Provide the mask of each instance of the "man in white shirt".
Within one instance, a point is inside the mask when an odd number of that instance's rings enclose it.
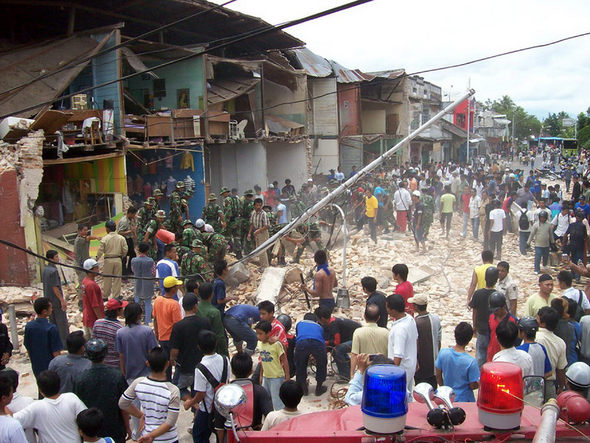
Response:
[[[552,221],[552,225],[555,226],[554,234],[556,238],[562,238],[565,234],[570,224],[570,220],[569,209],[567,205],[562,205],[561,212],[554,217]]]
[[[277,221],[279,225],[288,223],[287,210],[286,205],[282,204],[284,203],[279,202],[277,205],[276,209]]]
[[[587,296],[583,291],[576,288],[572,287],[573,281],[573,275],[570,271],[562,270],[557,274],[557,278],[559,287],[562,291],[562,297],[566,297],[571,300],[577,303],[580,303],[582,308],[586,314],[590,314],[590,302]]]
[[[394,192],[393,197],[394,205],[396,212],[396,220],[401,232],[405,232],[407,227],[407,215],[409,210],[412,203],[411,196],[409,192],[406,188],[406,182],[402,181],[399,185],[399,189]]]
[[[469,217],[471,221],[472,229],[474,240],[478,241],[478,235],[480,223],[480,217],[481,197],[477,195],[476,189],[471,189],[471,197],[469,203]]]
[[[504,295],[509,304],[509,309],[511,314],[516,315],[517,311],[518,288],[516,284],[509,275],[508,276],[510,267],[509,263],[505,261],[500,261],[497,265],[498,272],[499,276],[498,281],[496,286],[496,290]]]
[[[8,443],[27,443],[27,439],[21,425],[18,421],[6,414],[5,409],[7,405],[11,402],[13,395],[13,389],[11,380],[6,377],[0,377],[0,441]]]
[[[407,391],[408,401],[411,401],[411,397],[414,375],[416,370],[417,358],[417,346],[418,334],[415,321],[411,315],[405,313],[405,300],[399,293],[388,296],[386,305],[388,313],[393,321],[388,340],[388,358],[392,359],[394,364],[404,369],[406,373]]]
[[[334,178],[340,183],[342,183],[344,181],[345,177],[344,173],[342,171],[341,166],[339,166],[337,167],[337,171],[334,175]]]
[[[34,402],[22,410],[14,414],[14,418],[20,422],[24,429],[37,428],[40,443],[59,442],[76,442],[80,440],[76,419],[79,412],[87,409],[83,402],[73,393],[67,393],[59,394],[60,382],[59,376],[55,372],[46,370],[37,375],[37,381],[39,392],[45,397],[41,400]]]
[[[12,399],[6,408],[13,414],[25,408],[35,401],[32,397],[24,396],[17,392],[19,381],[18,382],[19,375],[14,369],[6,369],[0,372],[0,376],[10,379],[13,389],[13,394]],[[26,429],[25,434],[28,443],[38,443],[35,434],[34,429]],[[0,441],[2,441],[2,437],[0,434]]]
[[[506,215],[503,209],[501,209],[501,204],[499,200],[494,200],[494,209],[490,211],[489,220],[491,221],[489,231],[489,239],[490,245],[489,249],[493,252],[495,257],[501,261],[501,257],[503,236],[505,229],[505,223]]]
[[[499,324],[496,330],[496,335],[501,348],[502,349],[493,356],[492,361],[497,362],[506,362],[515,364],[521,368],[522,370],[523,377],[533,375],[533,364],[532,357],[525,351],[516,349],[514,345],[518,337],[518,329],[515,323],[508,321]]]

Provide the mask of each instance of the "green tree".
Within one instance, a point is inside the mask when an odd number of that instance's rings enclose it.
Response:
[[[520,140],[527,140],[531,135],[535,135],[539,133],[541,128],[541,123],[537,117],[526,112],[522,107],[517,105],[509,96],[505,95],[501,99],[492,101],[488,99],[484,104],[484,108],[505,115],[512,122],[511,125],[515,125],[514,133],[516,138]]]
[[[553,113],[549,113],[547,118],[545,118],[543,122],[543,126],[544,134],[553,137],[558,137],[562,129],[562,122],[559,118],[557,114]]]

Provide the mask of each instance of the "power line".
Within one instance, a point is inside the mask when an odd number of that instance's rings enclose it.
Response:
[[[25,87],[51,76],[55,75],[66,70],[79,65],[110,52],[129,45],[134,42],[142,39],[148,36],[179,24],[190,19],[221,8],[238,0],[230,0],[216,6],[184,17],[127,40],[126,41],[109,48],[104,49],[93,55],[85,58],[67,63],[56,70],[44,73],[33,79],[11,88],[0,92],[0,96]]]
[[[172,65],[213,51],[240,42],[247,40],[253,37],[284,29],[349,9],[367,3],[374,1],[372,0],[356,0],[351,2],[298,19],[292,20],[276,26],[270,25],[237,37],[230,41],[219,45],[207,48],[197,53],[187,55],[138,72],[117,78],[107,82],[80,90],[75,93],[71,93],[66,95],[31,106],[14,111],[8,114],[0,115],[0,119],[16,114],[33,110],[42,106],[49,105],[58,101],[70,98],[75,95],[87,92],[121,82],[145,73]]]

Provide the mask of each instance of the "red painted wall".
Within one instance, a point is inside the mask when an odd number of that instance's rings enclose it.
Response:
[[[361,134],[361,119],[360,96],[360,84],[343,84],[339,83],[337,86],[340,128],[340,136],[355,135]]]
[[[467,130],[467,121],[466,117],[468,109],[468,103],[467,99],[461,103],[454,109],[453,114],[453,123],[457,126],[461,127],[462,129]],[[473,132],[474,116],[474,110],[475,112],[473,101],[470,111],[470,123],[469,121],[470,132]]]
[[[15,170],[11,169],[0,172],[0,194],[2,197],[2,209],[0,213],[1,238],[26,248],[24,229],[20,227],[20,214],[18,190],[17,175]],[[27,259],[26,253],[4,245],[0,244],[0,285],[27,286],[30,284],[28,272]]]

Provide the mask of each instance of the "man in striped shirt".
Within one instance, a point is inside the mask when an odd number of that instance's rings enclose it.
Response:
[[[269,223],[266,212],[262,210],[263,200],[257,197],[254,201],[254,210],[251,214],[250,219],[250,227],[247,240],[251,241],[253,237],[257,247],[264,243],[269,237],[268,227],[269,229]],[[260,256],[260,265],[264,268],[269,266],[268,256],[265,250]]]
[[[169,365],[169,355],[162,347],[155,347],[148,355],[148,364],[150,368],[150,376],[137,378],[123,394],[119,401],[119,408],[128,412],[134,417],[144,420],[145,426],[142,432],[142,440],[166,443],[173,443],[179,440],[176,423],[179,415],[180,401],[179,389],[167,380],[166,370]],[[137,397],[141,406],[141,410],[132,404]]]
[[[124,326],[119,322],[118,317],[122,316],[124,308],[127,306],[128,302],[115,299],[109,299],[106,304],[105,317],[97,320],[94,324],[92,332],[92,337],[101,339],[108,345],[107,354],[103,362],[106,365],[119,369],[120,365],[119,352],[117,352],[115,344],[117,331]]]

